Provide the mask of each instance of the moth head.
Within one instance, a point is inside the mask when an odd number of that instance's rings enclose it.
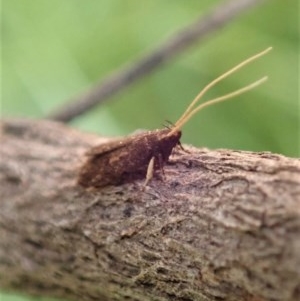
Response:
[[[179,141],[181,137],[182,133],[183,132],[179,129],[178,128],[175,132],[174,129],[175,125],[170,125],[172,126],[168,126],[164,129],[158,131],[160,131],[159,138],[160,141],[166,141],[175,142],[175,146],[177,143],[177,141]],[[170,135],[171,131],[173,133]]]
[[[167,161],[174,147],[178,145],[180,145],[180,141],[181,135],[182,133],[180,129],[172,132],[172,135],[170,135],[170,132],[174,129],[170,128],[165,128],[167,129],[160,130],[158,137],[157,149],[162,156],[164,161]]]

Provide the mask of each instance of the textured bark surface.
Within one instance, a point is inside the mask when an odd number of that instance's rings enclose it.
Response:
[[[75,184],[78,170],[84,159],[84,151],[105,139],[81,133],[59,124],[47,121],[6,120],[2,123],[1,138],[0,184],[1,188],[0,211],[0,286],[6,290],[15,290],[33,294],[55,296],[76,300],[185,300],[300,300],[300,161],[269,153],[258,153],[224,150],[189,149],[190,153],[175,152],[165,169],[166,177],[164,181],[155,178],[143,192],[141,188],[143,181],[121,186],[107,187],[100,190],[85,190]]]

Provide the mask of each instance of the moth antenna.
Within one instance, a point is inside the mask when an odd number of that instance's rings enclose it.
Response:
[[[215,104],[221,102],[231,99],[248,91],[256,87],[266,81],[269,78],[266,76],[262,78],[240,89],[224,95],[210,100],[206,102],[201,104],[188,113],[184,118],[185,119],[181,119],[180,123],[177,123],[173,129],[168,134],[168,135],[172,135],[173,133],[177,131],[195,114],[204,108]]]
[[[182,124],[182,120],[186,120],[186,116],[190,113],[195,104],[201,99],[208,90],[214,86],[219,82],[233,73],[237,71],[243,67],[244,66],[257,59],[266,54],[273,49],[272,48],[271,46],[263,51],[245,60],[231,69],[220,76],[211,82],[200,91],[200,92],[194,99],[183,114],[182,115],[175,124],[175,128],[179,129],[181,127],[183,123]],[[179,128],[177,124],[181,124]]]

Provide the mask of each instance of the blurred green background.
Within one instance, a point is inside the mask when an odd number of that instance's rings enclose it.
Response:
[[[126,89],[92,111],[71,122],[72,126],[103,135],[119,136],[129,134],[138,129],[152,129],[161,127],[165,120],[175,121],[202,87],[219,75],[244,59],[272,45],[275,49],[269,54],[218,85],[208,95],[209,99],[239,88],[265,75],[269,75],[269,81],[262,86],[229,102],[217,105],[199,113],[184,127],[182,142],[212,148],[228,148],[258,151],[270,151],[290,156],[299,156],[299,53],[298,0],[270,0],[240,16],[225,28],[215,33],[200,44],[195,45],[145,78]],[[69,100],[120,67],[133,62],[143,54],[150,51],[173,33],[194,21],[222,1],[203,0],[173,1],[108,0],[96,1],[72,0],[3,0],[2,5],[2,74],[1,113],[2,117],[42,118]],[[22,297],[1,294],[1,301],[29,300]]]
[[[72,122],[72,126],[104,135],[127,135],[138,129],[152,129],[161,127],[165,119],[175,121],[202,87],[217,76],[245,58],[271,45],[275,48],[270,54],[216,86],[207,96],[211,98],[238,88],[264,75],[269,75],[269,81],[262,86],[234,100],[207,109],[196,116],[184,127],[183,142],[211,148],[229,148],[259,151],[266,150],[290,156],[299,156],[299,95],[298,91],[299,77],[299,42],[297,0],[272,0],[256,7],[204,41],[178,56],[155,72],[116,95],[107,102]],[[2,115],[35,118],[41,118],[120,67],[133,62],[140,56],[155,47],[177,30],[192,22],[221,1],[173,1],[105,0],[99,1],[61,0],[5,0],[3,4],[3,36],[3,72]]]

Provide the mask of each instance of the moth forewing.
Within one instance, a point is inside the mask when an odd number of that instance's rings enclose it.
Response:
[[[86,152],[85,155],[89,157],[96,156],[100,156],[105,154],[116,150],[125,146],[125,139],[117,139],[119,140],[115,140],[100,144],[93,147]]]
[[[168,134],[171,129],[163,129],[161,130],[149,131],[145,133],[127,137],[122,140],[117,141],[113,141],[112,146],[108,143],[94,147],[88,153],[88,157],[79,174],[78,182],[81,186],[88,187],[101,187],[109,185],[115,185],[139,179],[145,179],[146,174],[150,181],[155,170],[161,169],[168,159],[173,149],[178,143],[181,135],[180,131],[169,137]]]

